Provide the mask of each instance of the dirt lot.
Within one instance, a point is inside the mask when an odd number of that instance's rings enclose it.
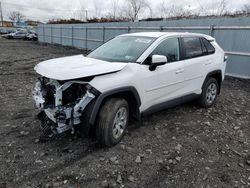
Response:
[[[138,123],[131,125],[122,143],[112,148],[100,148],[95,142],[69,135],[46,143],[36,142],[40,132],[38,120],[36,118],[37,111],[34,106],[31,96],[31,90],[37,76],[33,69],[34,65],[41,61],[52,58],[82,53],[80,50],[48,45],[43,45],[31,42],[8,40],[0,39],[0,102],[1,106],[0,113],[0,187],[94,187],[207,187],[250,187],[250,81],[228,78],[224,82],[221,94],[215,107],[208,110],[198,108],[192,103],[157,113],[145,119],[142,124]]]

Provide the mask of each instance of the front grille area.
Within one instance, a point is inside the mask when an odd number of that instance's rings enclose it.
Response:
[[[81,84],[74,83],[76,84],[73,84],[63,92],[62,103],[64,105],[74,104],[76,103],[78,99],[82,98],[82,96],[86,93],[86,89],[85,85]]]
[[[44,107],[47,108],[51,108],[55,107],[55,96],[54,98],[55,91],[55,87],[50,85],[43,85],[42,88],[42,94],[45,100]]]

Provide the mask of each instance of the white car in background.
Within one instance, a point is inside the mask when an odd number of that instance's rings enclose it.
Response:
[[[26,40],[30,40],[37,41],[38,40],[38,36],[36,32],[31,30],[29,31],[28,32],[25,37]]]
[[[27,34],[28,34],[28,32],[24,30],[17,30],[19,31],[15,31],[8,34],[2,35],[2,37],[9,39],[25,39]]]
[[[33,96],[37,106],[41,110],[39,117],[43,131],[43,136],[49,136],[70,130],[73,132],[78,129],[83,134],[93,134],[102,145],[111,146],[119,143],[123,136],[130,119],[135,119],[139,120],[144,116],[182,103],[193,99],[197,99],[200,105],[206,108],[210,107],[214,104],[219,93],[225,73],[226,61],[225,53],[212,37],[203,34],[183,33],[149,32],[120,35],[104,44],[95,50],[86,57],[80,55],[49,60],[39,63],[35,68],[36,72],[41,75],[35,87]]]

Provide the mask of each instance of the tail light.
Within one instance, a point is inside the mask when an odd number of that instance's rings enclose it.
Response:
[[[228,57],[225,53],[224,55],[224,61],[225,63],[228,59]]]

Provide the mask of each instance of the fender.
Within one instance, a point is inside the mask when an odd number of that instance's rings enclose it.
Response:
[[[215,74],[220,74],[221,76],[221,78],[222,80],[222,71],[220,70],[215,70],[213,71],[208,73],[205,79],[204,80],[203,84],[202,85],[202,90],[204,87],[206,82],[209,78],[210,77]],[[221,82],[218,83],[219,85],[219,94],[220,92],[220,88],[221,84],[222,81],[221,79],[221,81]]]
[[[136,89],[132,86],[126,86],[128,87],[123,87],[114,89],[106,92],[105,93],[101,93],[96,100],[91,111],[90,120],[89,118],[89,123],[91,126],[94,125],[99,111],[102,104],[105,99],[110,96],[121,93],[122,92],[132,92],[132,93],[136,100],[137,109],[136,110],[135,117],[139,119],[140,119],[140,115],[139,108],[141,104],[140,96],[139,95]]]

